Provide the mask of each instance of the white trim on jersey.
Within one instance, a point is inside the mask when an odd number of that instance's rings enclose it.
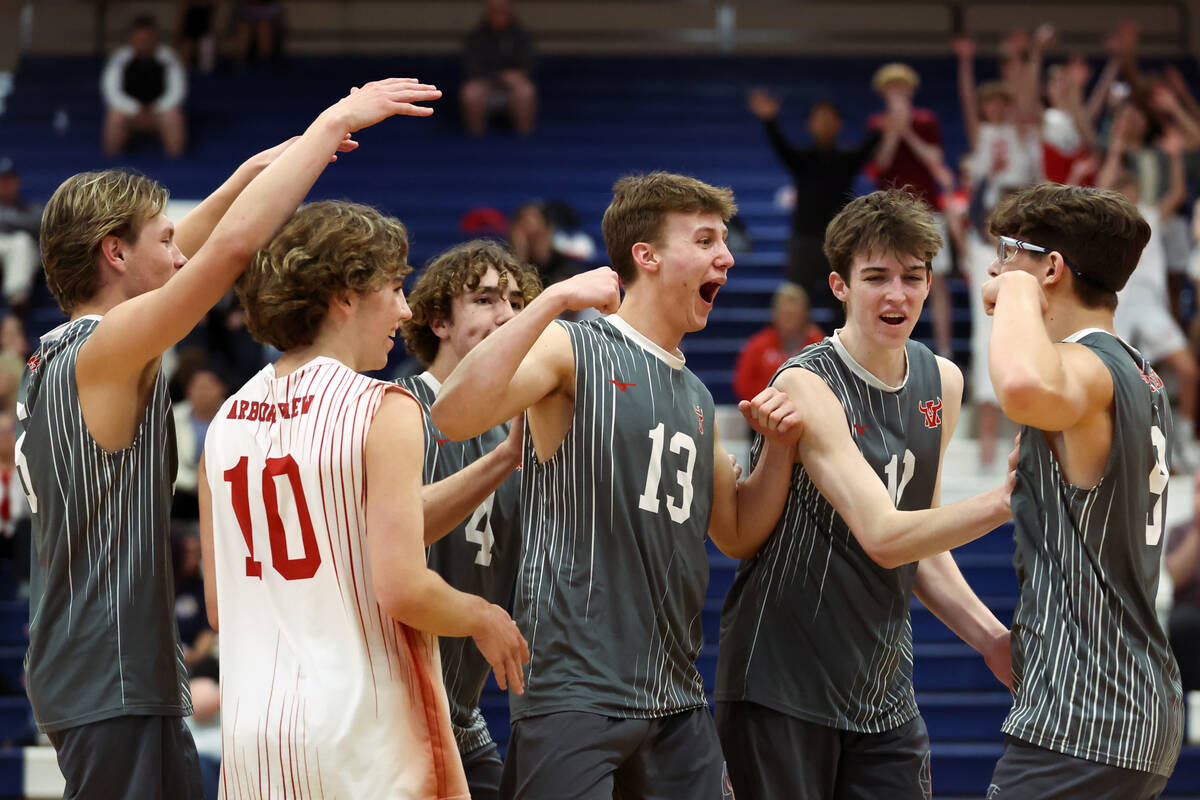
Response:
[[[839,329],[834,331],[830,338],[836,352],[840,358],[851,371],[870,386],[881,391],[894,394],[902,390],[907,383],[909,376],[909,367],[907,349],[904,350],[905,362],[905,375],[900,384],[892,386],[885,383],[859,363],[849,352],[840,338],[839,334],[843,329]]]

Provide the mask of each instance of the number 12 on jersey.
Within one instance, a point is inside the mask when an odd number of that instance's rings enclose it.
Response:
[[[272,568],[286,580],[299,580],[312,578],[321,564],[321,557],[303,489],[298,463],[289,455],[278,458],[267,458],[261,474],[261,505],[264,509],[267,521]],[[243,455],[233,467],[224,471],[224,480],[231,484],[233,510],[249,553],[245,562],[246,576],[262,579],[262,564],[253,557],[255,553],[249,494],[249,459]],[[304,555],[297,558],[289,557],[286,529],[280,511],[276,478],[287,476],[294,503],[295,516],[299,524]]]

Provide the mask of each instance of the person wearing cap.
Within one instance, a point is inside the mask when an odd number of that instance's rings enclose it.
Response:
[[[160,42],[156,22],[152,16],[142,14],[133,20],[129,44],[116,50],[109,59],[102,74],[101,84],[106,110],[103,132],[103,146],[105,153],[111,157],[123,152],[132,133],[148,133],[159,137],[168,156],[174,158],[182,154],[186,145],[186,122],[182,108],[186,90],[186,74],[182,63],[170,47]]]
[[[919,74],[907,64],[894,62],[881,66],[873,76],[872,86],[885,102],[885,109],[868,118],[868,130],[882,132],[882,137],[873,162],[877,184],[880,189],[903,188],[919,197],[934,212],[944,240],[948,235],[940,210],[942,192],[951,190],[955,179],[944,161],[939,119],[932,110],[913,107],[913,99],[920,82]],[[951,356],[950,300],[945,278],[951,267],[949,251],[943,247],[932,262],[933,278],[930,294],[934,333],[938,354]]]
[[[21,178],[12,160],[0,157],[0,267],[4,271],[1,285],[6,302],[12,307],[23,310],[27,304],[35,276],[40,266],[40,258],[37,239],[39,234],[42,212],[42,205],[25,200],[21,192]]]
[[[1151,236],[1150,226],[1126,197],[1111,191],[1045,183],[1019,191],[999,203],[988,224],[999,245],[983,294],[984,306],[994,319],[988,370],[1003,412],[1021,427],[1015,488],[1010,499],[1020,595],[1011,630],[1013,707],[1001,729],[1007,736],[987,797],[1090,800],[1158,797],[1174,769],[1180,749],[1184,714],[1179,669],[1154,606],[1160,574],[1171,446],[1176,434],[1164,384],[1143,355],[1114,334],[1114,309]]]

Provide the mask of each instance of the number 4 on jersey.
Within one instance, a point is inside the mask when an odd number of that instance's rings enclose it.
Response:
[[[481,547],[475,557],[474,563],[481,566],[490,566],[492,559],[492,551],[495,540],[491,524],[492,511],[495,495],[491,494],[485,500],[474,512],[466,525],[465,532],[466,540]]]

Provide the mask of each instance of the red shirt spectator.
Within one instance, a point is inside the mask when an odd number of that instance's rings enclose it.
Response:
[[[749,339],[739,355],[734,371],[733,388],[739,399],[750,400],[767,386],[775,371],[790,357],[809,345],[823,339],[825,335],[821,329],[809,321],[809,302],[807,294],[801,286],[783,282],[774,294],[772,308],[772,323]]]
[[[914,194],[921,198],[932,208],[937,209],[941,190],[935,177],[907,144],[901,140],[890,164],[885,169],[872,164],[872,171],[880,189],[909,187]],[[935,113],[927,109],[913,108],[911,114],[911,128],[918,138],[940,149],[942,142],[939,120]],[[879,112],[868,118],[868,131],[883,133],[887,112]]]

